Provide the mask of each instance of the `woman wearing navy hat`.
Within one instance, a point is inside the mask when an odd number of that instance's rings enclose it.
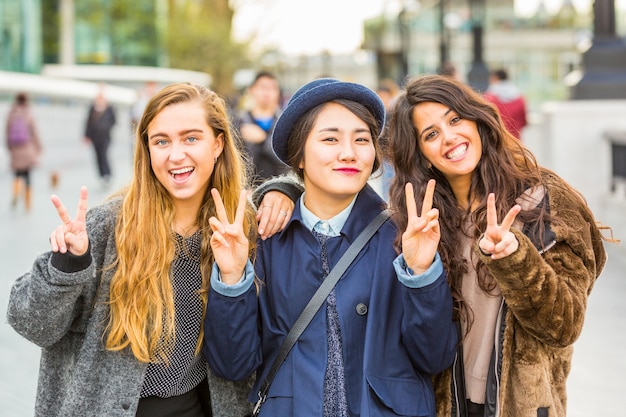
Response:
[[[385,108],[375,92],[361,85],[325,78],[309,82],[294,94],[275,127],[272,143],[276,156],[295,170],[304,184],[305,192],[296,203],[294,213],[283,232],[270,239],[259,241],[253,267],[247,259],[247,242],[236,219],[232,225],[213,221],[214,236],[232,256],[216,256],[207,308],[203,353],[215,373],[230,380],[242,380],[257,371],[257,380],[248,400],[254,402],[290,329],[324,279],[362,230],[386,208],[386,204],[366,182],[380,166],[381,157],[378,140],[385,117]],[[423,206],[418,214],[411,184],[405,189],[409,202],[406,212],[411,221],[403,235],[400,255],[393,244],[398,229],[392,221],[386,221],[372,237],[337,283],[278,369],[260,411],[259,416],[435,416],[435,406],[431,376],[451,365],[457,344],[456,330],[452,320],[452,298],[437,250],[440,231],[437,211],[428,201],[434,193],[435,184],[433,180],[425,193]]]

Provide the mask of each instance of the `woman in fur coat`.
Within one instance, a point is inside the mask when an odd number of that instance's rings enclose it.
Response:
[[[454,365],[435,378],[438,416],[562,417],[566,415],[566,380],[571,366],[572,346],[582,330],[588,296],[606,261],[600,229],[581,195],[556,174],[538,165],[534,157],[505,128],[496,108],[467,86],[451,78],[427,75],[411,80],[392,111],[389,131],[392,155],[396,176],[391,188],[391,202],[400,231],[407,225],[404,185],[411,182],[421,196],[428,181],[434,178],[437,183],[433,205],[440,210],[441,234],[439,249],[455,300],[455,312],[461,339]]]

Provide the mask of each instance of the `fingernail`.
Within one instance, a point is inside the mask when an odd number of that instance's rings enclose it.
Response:
[[[260,228],[259,231],[258,231],[260,235],[263,235],[264,233],[264,229],[262,228]]]

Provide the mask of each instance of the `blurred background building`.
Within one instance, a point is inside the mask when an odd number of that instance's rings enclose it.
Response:
[[[246,1],[210,0],[136,0],[131,2],[117,0],[0,0],[0,70],[39,74],[61,74],[59,69],[45,69],[51,66],[77,66],[92,73],[81,78],[93,77],[94,65],[172,68],[209,73],[212,87],[226,95],[236,94],[244,88],[254,70],[269,69],[276,73],[286,91],[291,91],[313,77],[330,75],[374,86],[379,79],[390,78],[401,84],[407,75],[437,72],[445,61],[454,65],[462,78],[473,82],[473,70],[484,78],[488,68],[507,67],[512,80],[525,92],[531,109],[536,110],[544,101],[568,99],[571,87],[580,80],[582,55],[591,45],[593,34],[593,12],[590,1],[583,7],[581,2],[539,0],[534,8],[517,8],[514,0],[387,0],[381,14],[364,22],[362,46],[349,54],[286,55],[277,48],[257,49],[231,39],[232,23],[237,7],[245,7]],[[619,37],[626,33],[626,13],[621,2],[617,0],[616,32]],[[64,71],[75,77],[79,72],[73,69]]]
[[[590,198],[593,209],[603,209],[602,200],[626,178],[625,163],[614,156],[623,154],[626,123],[621,116],[626,101],[626,1],[617,0],[381,0],[380,13],[362,23],[363,43],[348,53],[287,54],[276,46],[260,46],[251,39],[233,40],[233,21],[237,12],[254,6],[259,14],[267,7],[285,3],[278,0],[23,0],[0,0],[0,101],[8,102],[16,90],[25,90],[41,100],[88,100],[96,94],[98,81],[109,84],[110,100],[129,107],[136,100],[143,83],[150,81],[160,84],[186,80],[208,85],[235,103],[259,69],[276,73],[287,96],[299,86],[318,76],[331,76],[375,87],[380,79],[391,78],[401,85],[407,76],[440,71],[444,64],[453,64],[459,77],[481,91],[486,87],[488,70],[503,66],[527,99],[531,124],[522,136],[543,163],[556,168],[576,184]],[[579,169],[592,156],[609,168],[583,175]],[[607,103],[573,103],[577,100],[614,100],[605,112],[592,119],[572,115],[593,114]],[[334,30],[341,38],[341,28],[327,27],[322,19],[318,32]],[[301,22],[311,17],[301,14],[284,17]],[[260,21],[268,16],[259,15],[252,17]]]

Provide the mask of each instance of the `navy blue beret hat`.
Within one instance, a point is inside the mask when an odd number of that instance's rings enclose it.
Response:
[[[288,139],[297,121],[308,111],[321,104],[337,99],[346,99],[363,104],[372,112],[382,131],[385,121],[385,108],[382,101],[374,91],[360,84],[345,82],[330,78],[320,78],[306,84],[297,90],[292,96],[276,124],[272,134],[272,144],[274,152],[281,161],[287,163]]]

